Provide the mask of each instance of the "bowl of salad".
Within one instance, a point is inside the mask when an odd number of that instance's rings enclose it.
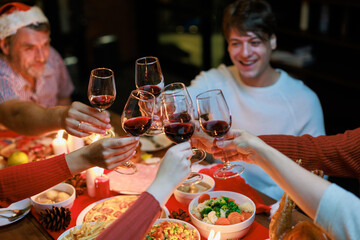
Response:
[[[171,219],[167,218],[169,219],[157,219],[149,231],[144,239],[146,240],[169,239],[176,239],[197,240],[201,240],[200,234],[198,230],[192,225],[189,223],[181,220],[175,219]]]
[[[214,191],[205,193],[193,199],[190,203],[188,209],[192,223],[199,231],[202,237],[207,238],[212,228],[216,232],[221,232],[221,240],[232,239],[239,239],[246,235],[250,228],[255,218],[255,212],[256,210],[254,202],[246,196],[239,193],[227,191]]]

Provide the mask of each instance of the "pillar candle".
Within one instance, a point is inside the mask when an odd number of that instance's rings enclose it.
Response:
[[[102,173],[104,169],[98,167],[94,167],[92,168],[88,168],[90,169],[86,170],[86,177],[87,189],[89,197],[95,197],[95,181],[96,177],[101,176]]]
[[[68,148],[69,152],[71,152],[76,150],[84,146],[84,140],[82,138],[76,137],[72,135],[69,134],[68,136],[67,143]]]
[[[102,175],[95,178],[95,194],[96,198],[103,199],[109,197],[110,197],[110,184],[109,177],[106,175]]]
[[[58,155],[63,153],[67,153],[67,144],[66,140],[62,137],[63,135],[64,130],[59,130],[56,138],[52,141],[52,145],[53,149],[55,155]]]

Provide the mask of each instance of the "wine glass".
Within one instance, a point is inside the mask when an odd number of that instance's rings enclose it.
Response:
[[[195,122],[193,116],[193,112],[191,108],[185,95],[175,94],[168,94],[164,92],[161,95],[161,109],[164,132],[167,137],[172,141],[176,143],[180,143],[184,142],[189,141],[193,134],[195,129]],[[198,183],[202,180],[203,176],[199,173],[191,172],[190,176],[183,183],[183,185],[190,185]]]
[[[88,98],[92,106],[101,112],[111,106],[115,100],[116,94],[116,89],[115,85],[114,74],[112,70],[107,68],[96,68],[91,71],[88,87]],[[111,137],[115,136],[114,132],[108,129],[105,134],[101,137]]]
[[[164,87],[163,92],[165,94],[171,94],[178,95],[176,94],[184,95],[187,100],[191,112],[192,112],[194,120],[195,120],[195,116],[196,114],[195,109],[194,109],[192,100],[189,93],[188,92],[186,87],[184,83],[179,82],[176,82],[169,84]],[[192,148],[194,154],[190,159],[193,164],[198,163],[205,159],[206,155],[206,152],[200,149],[196,148]],[[195,123],[195,131],[199,130]]]
[[[152,123],[154,108],[155,110],[155,96],[149,92],[137,89],[132,91],[126,103],[121,116],[121,120],[124,131],[133,136],[139,136],[144,134],[150,127]],[[134,174],[137,170],[136,166],[133,162],[129,161],[122,166],[116,168],[115,171],[119,173],[129,175]]]
[[[229,130],[231,126],[232,121],[231,114],[225,99],[220,89],[213,89],[200,94],[196,96],[197,105],[197,109],[199,118],[200,126],[206,134],[219,140],[223,138]],[[224,164],[222,168],[218,169],[214,172],[214,178],[225,179],[237,176],[241,174],[244,170],[244,166],[236,164],[232,164],[226,159],[226,155],[223,150],[223,158]]]
[[[136,60],[135,67],[135,82],[136,88],[150,92],[156,97],[156,108],[154,112],[154,116],[152,125],[145,135],[152,136],[162,133],[162,125],[160,113],[160,104],[159,97],[161,93],[164,86],[164,80],[161,68],[160,63],[157,57],[147,56],[148,57],[143,57]]]

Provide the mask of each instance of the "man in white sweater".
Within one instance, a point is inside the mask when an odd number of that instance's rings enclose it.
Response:
[[[270,64],[271,52],[276,49],[277,39],[275,34],[276,22],[270,6],[265,0],[237,0],[226,8],[223,21],[223,31],[228,44],[228,51],[233,64],[232,66],[221,65],[217,68],[199,74],[191,83],[188,89],[194,103],[198,94],[211,89],[221,89],[229,106],[232,116],[232,128],[245,129],[255,135],[266,134],[283,134],[299,136],[305,134],[316,136],[325,134],[323,114],[320,102],[316,94],[301,81],[293,78],[284,71],[272,68]],[[251,186],[278,200],[282,197],[283,191],[259,166],[243,163],[245,170],[242,176]]]

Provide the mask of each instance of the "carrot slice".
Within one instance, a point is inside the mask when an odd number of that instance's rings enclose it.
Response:
[[[240,213],[236,212],[232,212],[227,216],[229,217],[227,217],[230,223],[233,224],[239,223],[243,221],[243,217]]]
[[[230,219],[228,219],[224,217],[220,217],[220,219],[219,217],[215,223],[215,225],[229,225],[231,224],[229,220]]]
[[[210,199],[210,198],[209,194],[203,193],[205,194],[202,194],[199,198],[198,203],[201,203],[205,201]]]

